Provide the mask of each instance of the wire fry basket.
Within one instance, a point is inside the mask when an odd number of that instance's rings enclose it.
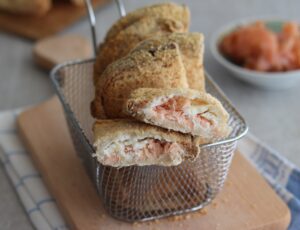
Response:
[[[94,59],[79,61],[75,61],[56,66],[51,73],[51,78],[64,109],[65,115],[76,150],[87,170],[108,213],[115,218],[128,222],[143,221],[181,214],[201,209],[211,201],[219,192],[222,188],[228,172],[238,139],[244,136],[247,131],[247,126],[244,120],[206,72],[206,91],[219,99],[230,115],[229,124],[233,129],[228,138],[212,143],[201,145],[201,152],[199,156],[194,162],[186,161],[177,166],[168,167],[160,166],[133,166],[121,168],[116,168],[100,164],[92,155],[94,153],[92,127],[94,120],[90,114],[90,103],[94,98],[93,75],[93,69]]]

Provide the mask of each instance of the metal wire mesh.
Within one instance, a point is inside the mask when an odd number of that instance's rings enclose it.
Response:
[[[246,133],[247,127],[243,119],[213,82],[207,74],[206,79],[206,90],[220,100],[230,115],[230,124],[232,131],[229,137],[225,140],[201,146],[200,156],[193,162],[186,161],[179,165],[171,167],[155,166],[132,166],[119,169],[99,164],[92,156],[94,150],[90,143],[93,143],[92,129],[93,119],[90,114],[89,106],[94,94],[92,82],[93,70],[93,59],[61,65],[52,72],[52,79],[65,110],[66,117],[76,150],[86,167],[103,201],[105,209],[115,218],[131,222],[149,220],[194,211],[200,209],[210,202],[218,193],[223,186],[236,146],[236,141]]]

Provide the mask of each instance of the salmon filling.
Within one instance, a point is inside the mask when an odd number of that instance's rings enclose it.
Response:
[[[176,96],[170,99],[166,102],[163,104],[154,107],[154,110],[161,120],[162,119],[167,119],[171,121],[174,121],[188,127],[192,130],[193,130],[195,126],[195,122],[198,122],[202,127],[207,128],[211,126],[212,122],[206,118],[201,115],[207,111],[193,115],[191,113],[185,112],[187,111],[192,107],[191,102],[192,101],[186,98]]]
[[[204,130],[208,130],[212,129],[216,127],[216,123],[215,115],[208,111],[208,106],[205,102],[195,99],[189,99],[184,97],[178,96],[174,96],[163,103],[154,105],[150,108],[140,108],[144,105],[136,106],[143,110],[146,117],[149,120],[159,124],[168,124],[176,130],[187,133],[193,132],[196,133],[202,132]]]
[[[99,160],[105,165],[109,165],[117,167],[121,165],[125,165],[142,164],[146,165],[149,164],[158,164],[162,163],[167,164],[174,164],[174,162],[177,164],[181,163],[182,157],[185,153],[182,145],[178,143],[174,142],[169,142],[152,138],[147,138],[140,140],[128,140],[115,142],[111,143],[108,147],[104,149],[103,154]]]

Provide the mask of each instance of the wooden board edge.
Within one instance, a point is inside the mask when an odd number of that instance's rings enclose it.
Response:
[[[43,32],[32,30],[30,30],[20,29],[20,26],[16,24],[10,24],[6,22],[11,21],[14,15],[10,13],[6,12],[3,12],[4,16],[4,20],[0,20],[0,31],[1,31],[27,39],[31,41],[35,41],[58,33],[71,26],[77,22],[81,20],[86,16],[87,16],[86,12],[84,13],[77,13],[78,15],[75,19],[69,20],[69,22],[62,24],[59,25],[54,28],[42,31]],[[111,0],[96,0],[98,1],[92,3],[94,7],[95,11],[111,2]],[[40,20],[44,16],[38,17],[36,15],[36,20]],[[24,17],[28,17],[25,15],[20,15],[20,16]],[[28,25],[23,25],[21,26],[25,27]],[[75,6],[70,6],[73,7],[77,7]],[[1,14],[0,17],[1,19]]]

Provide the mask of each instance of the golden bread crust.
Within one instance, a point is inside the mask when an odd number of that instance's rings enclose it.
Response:
[[[185,135],[174,131],[169,131],[165,129],[140,122],[136,120],[130,119],[106,119],[102,120],[97,120],[94,124],[93,128],[95,141],[101,138],[103,146],[108,144],[108,143],[113,141],[117,138],[126,135],[133,137],[139,137],[139,139],[143,139],[148,137],[153,138],[159,136],[166,141],[191,143],[193,138],[189,135]]]
[[[186,72],[189,88],[195,89],[201,91],[205,91],[205,80],[203,64],[204,46],[204,38],[203,34],[199,33],[171,33],[169,34],[165,34],[152,37],[144,41],[139,44],[140,49],[146,49],[153,46],[157,47],[158,46],[163,45],[167,43],[173,42],[178,44],[182,57],[183,62]]]
[[[178,44],[170,43],[158,48],[153,47],[150,49],[137,49],[132,51],[129,55],[114,62],[106,68],[98,82],[97,81],[95,99],[92,104],[92,113],[94,117],[98,118],[99,114],[96,113],[103,104],[103,106],[105,113],[108,118],[121,118],[125,116],[122,113],[122,107],[124,102],[130,94],[132,90],[143,87],[160,88],[187,88],[188,85],[178,46]]]
[[[111,63],[123,57],[129,53],[138,43],[150,37],[167,33],[178,32],[184,32],[186,31],[181,21],[177,21],[164,17],[157,18],[150,16],[145,16],[138,21],[129,26],[120,32],[112,38],[108,39],[100,45],[94,68],[94,84],[96,84],[101,75],[107,66]]]
[[[173,3],[160,3],[162,4],[157,4],[140,8],[134,11],[129,13],[124,17],[120,18],[110,29],[107,33],[106,38],[106,40],[111,39],[111,38],[116,36],[118,33],[137,21],[138,21],[143,17],[148,16],[161,18],[159,17],[166,17],[172,19],[176,21],[181,21],[184,27],[184,31],[188,31],[189,26],[190,22],[190,13],[188,8],[184,5],[180,5]]]

